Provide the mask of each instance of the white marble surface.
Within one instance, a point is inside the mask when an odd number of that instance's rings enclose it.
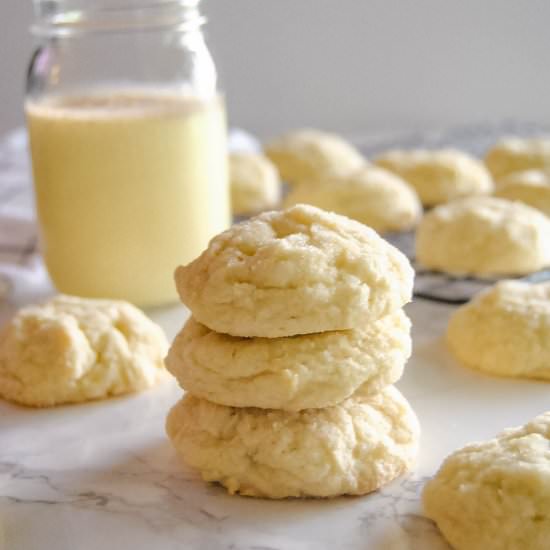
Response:
[[[291,500],[274,502],[226,495],[222,488],[204,483],[179,461],[164,434],[163,425],[168,408],[182,395],[175,383],[138,395],[83,405],[44,410],[27,409],[0,402],[0,529],[3,533],[3,550],[173,549],[227,550],[310,549],[442,550],[448,548],[431,522],[423,517],[418,499],[425,479],[433,474],[446,454],[470,440],[489,437],[506,427],[519,424],[549,408],[547,384],[490,378],[461,367],[448,354],[441,339],[451,307],[418,301],[407,308],[414,325],[414,354],[399,385],[419,415],[423,430],[420,458],[414,471],[373,495],[329,500]],[[181,325],[186,312],[180,307],[151,313],[172,338]]]

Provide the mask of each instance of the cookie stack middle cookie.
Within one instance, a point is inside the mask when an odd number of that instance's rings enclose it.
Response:
[[[199,469],[206,480],[222,482],[230,492],[276,498],[292,496],[333,496],[341,494],[362,494],[378,488],[407,470],[415,457],[419,430],[417,420],[405,399],[392,385],[400,378],[411,350],[410,322],[401,308],[411,297],[413,272],[407,259],[373,231],[355,221],[311,207],[299,205],[284,211],[261,214],[215,237],[200,258],[176,271],[176,284],[182,300],[193,314],[174,341],[165,363],[188,393],[172,410],[167,420],[167,433],[188,464]]]

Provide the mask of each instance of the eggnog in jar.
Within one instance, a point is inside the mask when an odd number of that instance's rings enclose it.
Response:
[[[37,211],[41,229],[41,245],[48,271],[58,290],[74,295],[125,299],[141,306],[159,305],[177,300],[172,275],[176,265],[187,263],[200,254],[212,236],[228,227],[230,219],[227,164],[225,110],[219,98],[207,101],[154,92],[131,92],[126,91],[49,98],[38,102],[27,101],[26,110],[31,147]]]

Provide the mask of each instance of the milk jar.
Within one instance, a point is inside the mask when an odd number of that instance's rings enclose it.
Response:
[[[126,299],[140,306],[162,305],[177,300],[173,279],[174,267],[192,261],[205,247],[212,236],[228,227],[230,220],[226,140],[226,120],[223,98],[218,90],[216,70],[202,33],[203,18],[198,10],[198,0],[165,1],[121,0],[43,0],[34,3],[37,19],[32,31],[40,40],[28,73],[26,108],[42,252],[50,277],[59,291],[79,296]]]

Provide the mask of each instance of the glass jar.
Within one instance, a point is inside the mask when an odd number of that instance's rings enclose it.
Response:
[[[176,265],[188,263],[206,247],[210,238],[230,225],[227,165],[225,106],[217,88],[217,72],[201,31],[204,20],[197,8],[199,0],[38,0],[34,2],[37,19],[32,31],[40,42],[29,66],[25,107],[30,140],[37,211],[43,255],[50,276],[59,291],[79,296],[125,299],[143,307],[173,302],[177,298],[172,275]]]

